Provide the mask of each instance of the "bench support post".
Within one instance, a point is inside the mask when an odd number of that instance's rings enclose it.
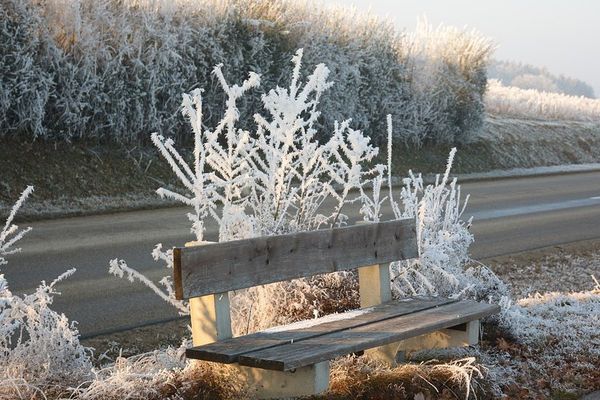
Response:
[[[215,342],[215,341],[230,338],[232,337],[230,307],[229,296],[227,292],[197,297],[189,299],[190,316],[191,322],[193,345],[198,346]],[[186,247],[196,246],[209,243],[193,241],[185,244]]]
[[[366,308],[378,305],[392,300],[389,264],[383,264],[379,265],[375,265],[358,268],[359,280],[359,288],[361,308]],[[394,343],[367,350],[364,353],[373,358],[381,360],[391,365],[395,365],[396,355],[398,351],[398,343]]]
[[[230,306],[228,293],[221,293],[189,299],[190,314],[192,333],[193,345],[198,346],[211,343],[220,340],[232,337],[230,314]]]
[[[238,365],[237,367],[246,381],[251,397],[260,399],[281,398],[295,397],[315,395],[323,392],[327,390],[329,385],[329,360],[312,365],[299,368],[292,372],[286,372],[247,367]]]
[[[375,265],[362,267],[358,268],[360,301],[361,308],[366,308],[378,305],[389,301],[392,299],[391,290],[389,264],[383,264],[379,265]]]
[[[440,349],[456,347],[463,347],[477,344],[479,340],[480,328],[479,320],[474,320],[456,327],[449,328],[404,340],[398,343],[399,359],[406,360],[409,354],[421,350],[436,349]]]

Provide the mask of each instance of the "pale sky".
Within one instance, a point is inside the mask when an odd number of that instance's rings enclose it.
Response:
[[[375,14],[392,19],[399,28],[413,30],[419,17],[424,16],[434,25],[442,23],[453,26],[474,28],[495,41],[498,47],[494,58],[502,60],[511,60],[548,68],[551,73],[562,74],[583,80],[593,86],[596,96],[600,98],[600,1],[592,0],[462,0],[321,0],[326,4],[354,5],[358,9],[370,10]]]

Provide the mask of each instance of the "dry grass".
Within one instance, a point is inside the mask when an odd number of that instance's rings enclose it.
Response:
[[[390,368],[379,362],[363,357],[348,356],[334,361],[330,375],[330,390],[322,395],[309,397],[314,400],[321,399],[351,400],[358,399],[463,399],[469,397],[485,399],[484,369],[476,363],[474,358],[467,358],[445,363],[432,362],[413,364],[407,364],[394,368]],[[137,390],[132,386],[128,390],[98,391],[86,394],[81,398],[90,399],[116,400],[120,398],[162,400],[166,399],[191,400],[252,399],[234,366],[198,361],[189,364],[185,369],[171,371],[162,375],[160,380],[155,380],[153,385],[141,386],[138,377],[141,371],[133,374],[131,369],[129,377],[136,382]],[[123,365],[115,364],[123,371],[135,365],[123,358]],[[121,385],[122,390],[126,385]]]
[[[474,396],[481,399],[485,392],[483,384],[485,369],[472,358],[466,358],[444,363],[433,361],[424,363],[406,364],[391,368],[383,363],[371,360],[365,357],[346,357],[335,361],[332,367],[330,390],[324,395],[315,398],[332,399],[434,399],[463,399]]]

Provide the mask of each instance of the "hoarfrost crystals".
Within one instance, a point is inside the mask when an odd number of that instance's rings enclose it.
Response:
[[[48,285],[42,281],[40,285],[33,293],[22,296],[13,295],[4,276],[0,273],[0,397],[17,398],[32,398],[55,385],[76,385],[91,377],[92,366],[87,349],[81,346],[75,324],[70,322],[63,314],[58,314],[50,308],[54,294],[59,294],[55,290],[55,285],[73,274],[76,269],[69,269]],[[0,235],[0,264],[8,264],[4,256],[13,254],[21,249],[10,248],[31,229],[20,230],[12,222],[17,212],[34,188],[28,187],[23,193],[13,208]]]

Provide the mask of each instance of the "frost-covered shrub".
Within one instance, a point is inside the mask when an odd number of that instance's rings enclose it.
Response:
[[[43,136],[47,133],[44,123],[46,105],[53,86],[51,74],[46,69],[44,63],[44,44],[40,32],[43,22],[37,13],[33,4],[27,1],[13,0],[2,0],[0,4],[0,136],[28,133],[33,136]]]
[[[486,109],[489,113],[506,116],[552,120],[572,120],[596,122],[600,121],[600,99],[594,99],[572,96],[556,93],[551,93],[530,89],[522,89],[510,86],[503,86],[499,81],[491,80],[488,85],[488,89],[485,98]]]
[[[336,122],[329,140],[320,144],[315,123],[321,114],[317,108],[322,95],[331,85],[328,68],[320,63],[303,83],[301,73],[302,49],[292,58],[293,68],[289,87],[272,89],[262,96],[264,112],[253,116],[258,128],[253,132],[236,128],[241,115],[237,105],[246,93],[260,85],[260,77],[252,72],[241,85],[229,85],[219,64],[213,71],[227,97],[224,117],[213,129],[207,129],[203,122],[204,105],[201,89],[183,96],[182,113],[189,119],[194,136],[193,163],[188,164],[174,147],[174,142],[155,133],[151,138],[186,189],[186,194],[162,188],[157,193],[191,206],[195,212],[188,214],[197,242],[203,242],[205,224],[212,219],[219,228],[219,241],[224,241],[316,229],[343,225],[347,218],[342,211],[345,205],[358,201],[364,194],[363,188],[369,178],[383,172],[383,166],[369,168],[365,166],[378,152],[361,132],[350,128],[350,121]],[[314,285],[302,280],[249,289],[236,294],[232,300],[235,333],[263,328],[277,322],[287,322],[280,312],[267,312],[263,306],[260,314],[255,313],[250,321],[241,317],[252,316],[252,309],[262,298],[275,309],[282,307],[297,308],[299,312],[320,297],[329,296],[324,288],[342,288],[348,273],[311,280]],[[111,260],[110,272],[121,277],[127,274],[129,279],[139,278],[154,289],[159,295],[185,313],[186,304],[172,299],[172,286],[169,276],[162,279],[163,291],[121,261]],[[170,254],[157,247],[154,254],[172,268]],[[352,296],[338,297],[349,308],[354,305]],[[325,312],[326,306],[316,306],[314,313]],[[322,205],[329,200],[334,205],[328,209]]]
[[[484,112],[483,96],[486,88],[486,70],[489,57],[493,50],[493,46],[491,42],[474,31],[468,31],[442,25],[434,28],[425,21],[420,21],[415,33],[408,38],[410,44],[413,73],[412,86],[416,99],[409,104],[415,108],[413,122],[408,131],[409,138],[417,142],[431,141],[454,142],[468,140],[473,132],[480,128],[483,122]]]
[[[28,399],[43,393],[58,392],[64,391],[70,385],[77,386],[83,381],[90,378],[92,366],[87,349],[80,345],[77,328],[62,314],[58,314],[50,308],[57,283],[73,274],[76,270],[72,269],[59,276],[49,285],[44,282],[31,294],[20,296],[12,294],[5,276],[0,273],[0,398]],[[28,187],[13,208],[0,235],[0,265],[8,263],[4,256],[17,253],[21,249],[12,247],[29,229],[21,230],[12,223],[15,214],[34,188]]]
[[[415,295],[428,295],[467,298],[496,303],[509,294],[507,287],[493,272],[483,265],[471,261],[468,250],[474,239],[469,229],[472,220],[464,221],[463,216],[469,195],[462,201],[460,188],[455,177],[451,181],[449,176],[456,149],[453,149],[450,154],[444,176],[436,176],[435,183],[424,186],[421,174],[415,176],[411,171],[406,179],[400,195],[402,206],[393,206],[397,218],[415,218],[417,225],[417,236],[419,251],[418,259],[405,261],[392,264],[392,287],[396,296],[403,297]]]
[[[204,121],[211,126],[217,125],[222,111],[223,96],[211,73],[213,65],[226,62],[230,67],[226,72],[228,81],[241,81],[246,70],[252,70],[265,76],[264,87],[275,87],[287,76],[284,65],[297,48],[305,48],[305,63],[311,69],[322,62],[329,66],[332,80],[339,83],[332,90],[332,95],[322,103],[322,111],[331,118],[320,118],[314,122],[323,136],[333,130],[333,121],[352,114],[355,127],[364,131],[377,143],[385,142],[385,115],[391,114],[396,122],[398,138],[418,145],[424,141],[451,141],[467,137],[476,128],[485,81],[485,60],[489,52],[489,43],[476,33],[449,29],[425,29],[413,39],[397,31],[391,22],[345,9],[318,7],[311,1],[226,0],[180,1],[127,0],[123,1],[65,0],[13,2],[6,3],[23,11],[20,15],[36,27],[22,39],[17,32],[5,29],[9,51],[15,53],[13,71],[26,71],[19,79],[32,76],[27,88],[40,99],[29,103],[38,107],[26,112],[16,102],[6,103],[6,112],[17,116],[6,121],[7,129],[59,139],[114,139],[127,142],[146,141],[145,132],[168,133],[179,139],[184,137],[185,126],[176,115],[179,94],[202,85],[207,108]],[[251,116],[260,109],[262,92],[257,90],[247,94],[238,106],[245,116],[238,122],[240,127],[253,130],[254,122]],[[43,64],[40,74],[27,73]]]

